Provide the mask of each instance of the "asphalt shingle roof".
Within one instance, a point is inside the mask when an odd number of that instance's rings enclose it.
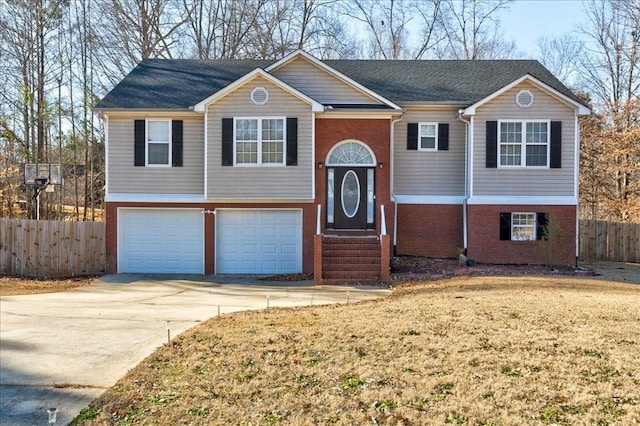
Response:
[[[416,61],[350,60],[328,60],[324,63],[374,92],[397,104],[405,102],[447,102],[473,104],[523,76],[529,74],[577,102],[582,103],[570,90],[537,61],[533,60],[420,60]],[[194,60],[148,59],[143,61],[96,105],[95,109],[187,109],[255,69],[268,67],[274,61],[264,60]]]

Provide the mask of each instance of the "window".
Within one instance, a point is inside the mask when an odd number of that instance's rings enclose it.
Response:
[[[501,121],[499,127],[499,166],[504,167],[548,167],[549,153],[549,122],[545,121]]]
[[[166,166],[171,165],[171,120],[147,120],[146,145],[146,153],[147,165],[162,165]]]
[[[419,123],[419,150],[438,150],[438,123]]]
[[[285,139],[284,118],[265,118],[261,119],[253,118],[235,118],[234,123],[235,163],[238,165],[246,164],[247,165],[284,165],[284,143]]]
[[[511,240],[522,241],[529,241],[536,240],[536,213],[511,213]]]

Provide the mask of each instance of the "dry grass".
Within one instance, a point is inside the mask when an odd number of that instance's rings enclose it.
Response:
[[[0,296],[7,296],[46,293],[58,292],[68,290],[74,288],[91,284],[95,277],[82,277],[59,279],[44,279],[21,277],[0,276]]]
[[[463,424],[467,425],[606,424],[628,425],[640,422],[640,286],[562,277],[520,278],[475,277],[454,279],[398,288],[389,299],[356,304],[240,313],[212,319],[174,339],[171,346],[158,349],[81,414],[82,424],[279,424]]]

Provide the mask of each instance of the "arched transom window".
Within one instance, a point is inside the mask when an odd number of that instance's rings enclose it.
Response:
[[[348,141],[340,144],[334,147],[328,156],[327,162],[327,166],[346,165],[352,165],[375,166],[375,159],[370,149],[360,142],[352,141]]]

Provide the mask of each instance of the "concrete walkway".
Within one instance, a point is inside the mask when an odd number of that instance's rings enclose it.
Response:
[[[211,317],[236,311],[281,307],[354,302],[382,297],[391,293],[386,289],[334,286],[313,286],[311,282],[267,282],[244,276],[149,276],[124,274],[103,276],[91,285],[64,292],[21,296],[0,297],[0,425],[27,425],[48,424],[47,408],[55,407],[59,410],[57,424],[67,424],[85,407],[155,349],[167,342],[167,324],[172,337]]]

